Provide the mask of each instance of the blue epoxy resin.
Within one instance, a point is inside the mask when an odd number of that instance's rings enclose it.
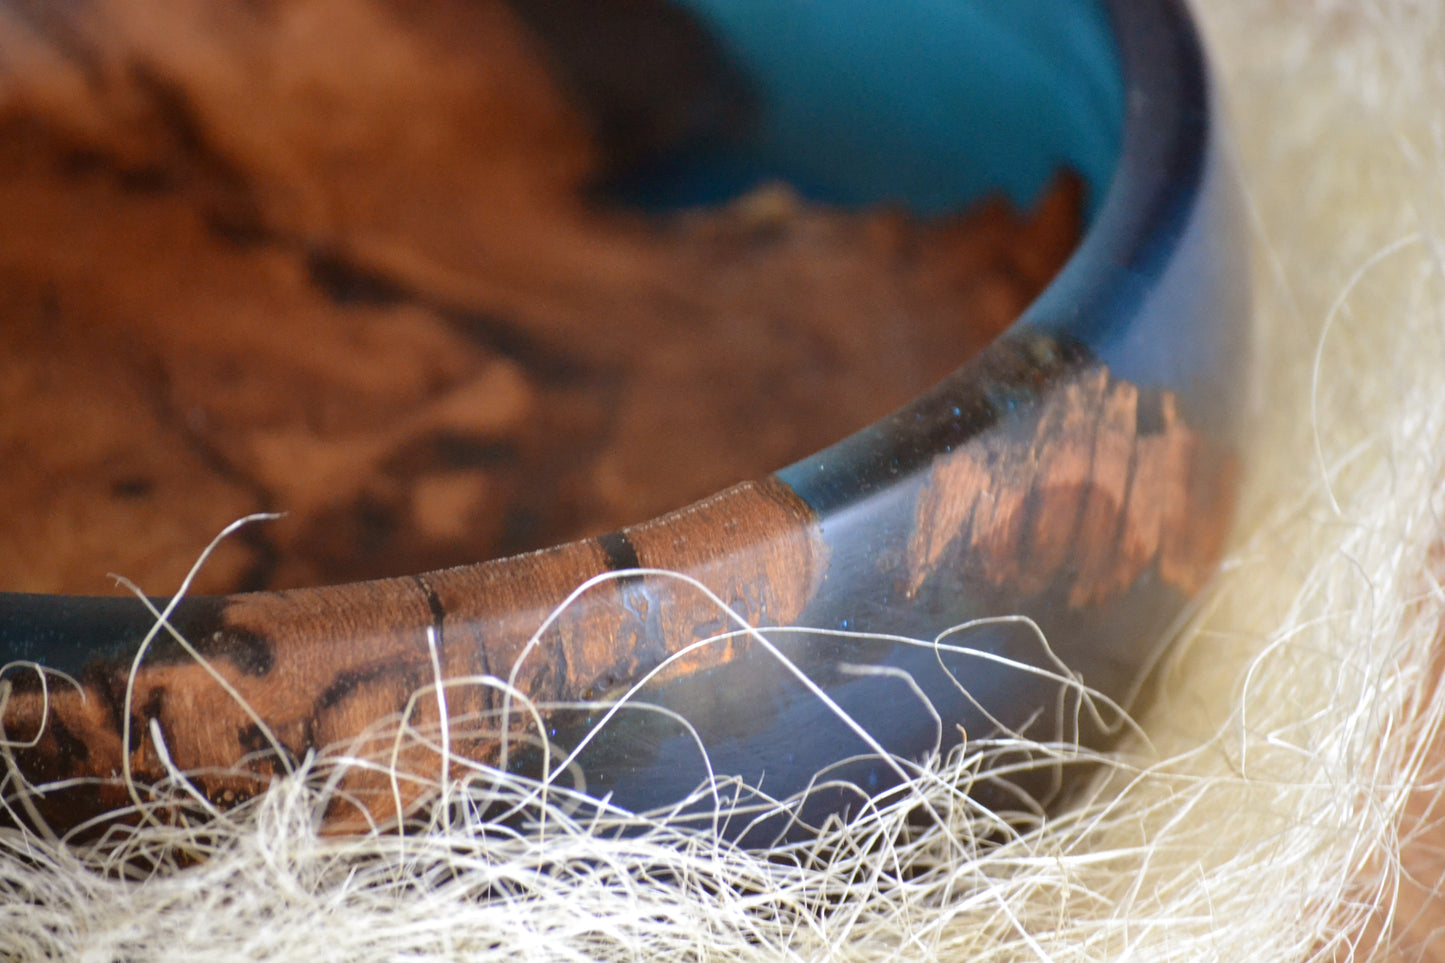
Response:
[[[665,183],[631,183],[631,197],[660,207],[712,202],[771,178],[781,178],[812,199],[845,205],[898,204],[926,217],[959,210],[987,194],[1002,192],[1019,206],[1030,206],[1061,167],[1083,175],[1092,210],[1106,191],[1118,157],[1124,121],[1123,86],[1109,18],[1099,3],[1031,0],[679,0],[711,26],[723,50],[753,83],[761,105],[754,134],[741,147],[690,156],[670,169]]]

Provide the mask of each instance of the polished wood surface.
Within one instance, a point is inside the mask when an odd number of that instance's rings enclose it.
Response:
[[[1098,367],[1073,378],[1049,397],[1030,436],[1004,435],[961,447],[937,460],[919,500],[908,548],[911,589],[916,589],[942,566],[967,572],[1023,598],[1066,584],[1069,605],[1081,607],[1097,604],[1127,590],[1146,570],[1157,567],[1159,580],[1183,594],[1195,594],[1209,578],[1222,551],[1237,481],[1231,454],[1184,424],[1171,392],[1146,392]]]
[[[602,793],[635,810],[672,803],[698,782],[674,757],[697,740],[717,749],[723,771],[799,793],[820,767],[870,757],[848,780],[873,788],[897,774],[888,753],[918,759],[988,727],[1024,725],[1064,699],[1064,683],[1044,675],[959,681],[968,657],[875,638],[863,656],[841,644],[728,635],[741,626],[885,631],[927,639],[977,617],[1026,613],[1069,663],[1111,695],[1131,685],[1139,659],[1214,568],[1231,508],[1235,476],[1229,438],[1199,429],[1199,399],[1119,378],[1086,339],[1015,321],[1065,261],[1083,222],[1083,185],[1065,174],[1029,214],[995,201],[928,222],[891,208],[836,210],[766,181],[716,207],[660,212],[628,207],[605,188],[635,153],[726,140],[748,123],[752,95],[671,11],[638,36],[697,67],[646,116],[633,65],[589,59],[564,2],[442,3],[424,10],[365,0],[206,12],[164,0],[119,9],[99,0],[17,21],[10,43],[52,55],[59,73],[36,68],[12,100],[0,201],[31,228],[0,239],[0,275],[17,295],[11,402],[59,411],[6,425],[28,471],[0,478],[0,493],[27,513],[0,537],[0,573],[13,589],[90,590],[68,582],[96,541],[165,573],[185,532],[254,509],[288,509],[293,518],[226,544],[167,628],[154,635],[139,602],[0,594],[0,648],[14,663],[4,682],[3,726],[17,777],[54,788],[34,802],[43,820],[69,827],[186,778],[170,807],[232,805],[316,751],[367,759],[342,776],[329,818],[340,830],[408,815],[439,770],[544,775],[531,748],[584,741],[597,711],[637,686],[690,729],[671,734],[620,719],[591,760]],[[100,74],[88,107],[104,122],[73,126],[59,77],[101,55],[140,66]],[[916,682],[909,709],[854,686],[853,659]],[[1001,659],[1038,663],[1037,637],[995,625],[975,641]],[[82,511],[158,533],[164,547],[76,521]],[[325,43],[339,32],[376,60],[335,61]],[[153,29],[97,31],[107,17],[145,19]],[[840,710],[860,721],[840,737],[825,730]],[[817,673],[839,705],[799,683]],[[705,104],[719,123],[687,122]]]
[[[235,517],[262,510],[286,514],[224,543],[199,575],[197,592],[293,587],[406,574],[534,549],[635,524],[801,458],[900,405],[990,341],[1033,297],[1068,255],[1081,225],[1081,189],[1064,185],[1031,214],[994,202],[971,214],[925,222],[895,210],[835,211],[768,184],[722,208],[652,217],[595,200],[592,184],[630,155],[594,129],[620,125],[653,146],[702,136],[677,118],[730,95],[725,76],[670,83],[647,115],[633,74],[659,70],[630,54],[587,65],[587,77],[623,72],[587,101],[573,96],[578,78],[554,76],[570,42],[528,25],[558,4],[452,0],[420,6],[365,0],[259,4],[90,1],[0,13],[0,352],[1,356],[0,590],[118,594],[110,573],[123,574],[154,595],[173,591],[201,548]],[[665,24],[652,30],[662,65],[694,50],[697,30]],[[615,5],[564,4],[567,18]],[[620,5],[647,23],[652,2]]]

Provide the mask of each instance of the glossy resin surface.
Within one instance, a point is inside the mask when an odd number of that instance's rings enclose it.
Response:
[[[144,784],[166,778],[168,757],[214,803],[244,799],[310,751],[343,743],[362,753],[394,744],[384,724],[402,714],[420,729],[440,721],[436,695],[412,698],[444,678],[451,751],[490,767],[542,775],[633,812],[674,805],[711,777],[737,777],[774,800],[813,790],[788,812],[720,826],[727,836],[764,844],[897,782],[911,765],[961,742],[1011,730],[1068,743],[1105,741],[1113,713],[1081,711],[1078,690],[1059,679],[1065,669],[1107,699],[1125,700],[1222,553],[1238,471],[1235,445],[1248,326],[1243,239],[1202,50],[1183,3],[1170,0],[1018,5],[1010,16],[983,4],[840,4],[834,18],[805,2],[755,4],[692,3],[759,91],[764,119],[753,144],[669,166],[658,198],[725,189],[760,173],[783,171],[818,195],[853,200],[903,197],[924,211],[952,205],[993,187],[1027,196],[1062,162],[1087,174],[1096,214],[1081,247],[1042,298],[996,343],[904,409],[806,460],[645,524],[541,552],[402,579],[293,591],[182,600],[170,620],[192,650],[163,632],[136,658],[154,620],[138,600],[0,594],[0,662],[11,662],[3,720],[16,767],[32,784],[65,783],[42,800],[41,814],[64,826],[128,802],[122,771]],[[341,829],[424,803],[423,792],[358,769],[330,814]],[[391,757],[400,770],[435,774],[438,745],[416,742]],[[830,78],[847,67],[855,112],[839,109]],[[921,35],[927,52],[906,75],[893,67]],[[779,58],[776,36],[807,56]],[[707,795],[688,811],[711,819]]]

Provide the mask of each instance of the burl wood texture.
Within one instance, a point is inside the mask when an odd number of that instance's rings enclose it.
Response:
[[[133,673],[129,664],[96,665],[77,688],[54,679],[48,697],[32,684],[10,694],[3,728],[15,751],[20,771],[36,784],[81,778],[91,784],[53,794],[45,815],[62,827],[125,803],[124,768],[145,788],[167,778],[166,758],[215,804],[231,804],[260,788],[268,777],[313,750],[349,753],[376,763],[348,771],[330,817],[334,829],[389,817],[399,797],[405,809],[425,795],[413,777],[435,775],[444,764],[435,747],[395,738],[398,722],[436,738],[441,721],[435,686],[445,682],[451,749],[459,758],[483,765],[501,764],[502,738],[523,747],[540,737],[528,705],[548,715],[555,704],[611,698],[686,647],[737,626],[723,605],[751,625],[791,622],[816,591],[828,557],[806,506],[780,482],[745,483],[671,516],[610,536],[491,563],[400,579],[327,588],[236,596],[227,602],[214,631],[191,639],[195,655],[158,651]],[[661,576],[633,575],[600,583],[543,625],[578,585],[615,567],[621,549],[635,566],[687,570],[718,596],[711,600],[698,588]],[[665,675],[717,666],[735,657],[744,642],[730,641],[698,647],[664,671]],[[501,717],[506,691],[512,693],[510,715]],[[395,794],[390,771],[401,773]]]
[[[804,203],[781,188],[764,188],[721,209],[650,218],[595,201],[592,188],[643,141],[670,142],[707,77],[665,85],[652,113],[629,72],[675,61],[695,40],[664,33],[583,70],[567,70],[533,3],[469,0],[405,3],[388,0],[93,0],[48,4],[0,1],[0,471],[0,590],[111,592],[110,571],[129,576],[154,595],[172,592],[206,541],[238,516],[263,509],[288,513],[223,545],[194,586],[199,593],[325,584],[473,562],[616,529],[778,468],[883,415],[956,366],[1016,316],[1064,260],[1080,229],[1080,190],[1066,185],[1026,216],[1000,205],[926,224],[891,209],[847,213]],[[624,73],[602,96],[578,97],[580,81]]]
[[[1160,581],[1186,595],[1195,594],[1212,574],[1222,553],[1237,483],[1235,459],[1223,446],[1198,434],[1185,423],[1170,391],[1146,391],[1111,376],[1107,368],[1094,368],[1071,376],[1046,396],[1031,430],[991,432],[937,459],[918,502],[907,554],[912,591],[942,568],[1024,599],[1054,587],[1064,588],[1069,606],[1080,607],[1100,603],[1128,589],[1147,569],[1156,568]]]

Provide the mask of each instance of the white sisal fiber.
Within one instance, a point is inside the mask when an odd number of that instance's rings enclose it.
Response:
[[[414,832],[341,838],[317,834],[318,805],[343,756],[323,755],[248,806],[188,828],[148,825],[82,848],[0,829],[0,960],[609,960],[948,959],[989,961],[1445,959],[1429,939],[1445,912],[1427,899],[1445,867],[1432,807],[1445,765],[1437,740],[1445,707],[1436,648],[1445,601],[1445,113],[1445,0],[1216,0],[1198,6],[1224,79],[1256,235],[1260,371],[1245,498],[1230,560],[1162,675],[1138,735],[1113,756],[1086,806],[1010,835],[969,805],[963,789],[976,758],[950,759],[915,779],[916,796],[944,817],[932,830],[908,829],[908,804],[887,805],[813,844],[769,859],[728,848],[662,819],[619,841],[554,797],[544,838],[527,840],[484,828],[457,787],[446,787],[456,801]]]

